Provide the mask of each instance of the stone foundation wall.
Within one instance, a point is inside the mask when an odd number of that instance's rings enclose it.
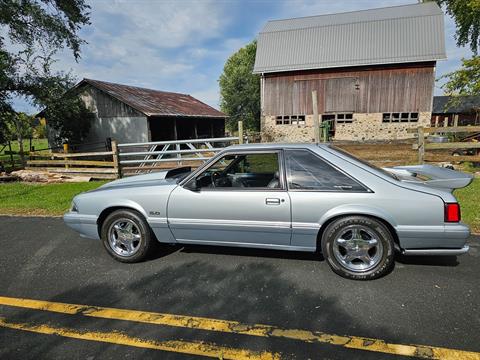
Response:
[[[369,114],[363,113],[353,114],[353,119],[352,123],[337,123],[336,126],[334,140],[360,141],[381,140],[401,140],[413,138],[414,134],[407,133],[407,128],[416,128],[419,126],[430,127],[431,112],[420,112],[418,122],[402,123],[382,123],[383,113],[373,113]],[[275,116],[267,116],[263,118],[262,135],[262,141],[267,142],[311,142],[314,140],[313,121],[313,115],[307,115],[305,121],[305,125],[276,125],[276,120]]]
[[[276,116],[264,116],[263,127],[261,130],[263,142],[310,142],[314,141],[313,122],[313,116],[308,114],[305,118],[305,125],[276,125]]]

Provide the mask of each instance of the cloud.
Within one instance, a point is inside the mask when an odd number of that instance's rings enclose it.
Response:
[[[265,1],[167,0],[157,1],[143,0],[91,0],[91,26],[82,29],[81,36],[89,43],[82,47],[81,59],[77,64],[69,51],[60,52],[56,69],[67,71],[71,69],[80,78],[85,77],[170,91],[189,93],[210,105],[218,108],[219,98],[218,78],[228,57],[255,38],[260,30],[268,20],[342,12],[386,6],[391,6],[418,2],[414,0],[366,0],[346,1],[316,0]],[[458,67],[461,58],[471,56],[468,49],[456,47],[454,39],[455,25],[451,19],[446,18],[446,38],[448,61],[438,62],[437,77]],[[18,105],[25,109],[23,102],[15,101]],[[442,92],[436,88],[437,95]]]

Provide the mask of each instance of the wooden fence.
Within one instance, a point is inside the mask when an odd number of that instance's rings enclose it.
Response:
[[[29,154],[30,160],[28,160],[26,169],[31,170],[41,170],[59,174],[85,176],[97,179],[113,179],[117,178],[120,171],[118,161],[118,148],[116,142],[112,140],[112,151],[72,153],[68,152],[68,146],[64,146],[64,152],[32,152]]]
[[[111,151],[89,152],[69,152],[69,147],[65,144],[63,152],[30,152],[26,170],[40,170],[58,174],[87,176],[96,179],[113,179],[125,176],[134,175],[182,166],[198,167],[217,153],[232,143],[243,143],[244,138],[243,127],[243,122],[239,121],[239,137],[231,137],[167,141],[117,144],[115,140],[111,140]]]
[[[413,145],[414,149],[418,150],[418,163],[422,164],[426,161],[436,162],[453,161],[463,161],[480,162],[480,157],[477,151],[477,155],[453,155],[454,150],[475,149],[480,149],[480,142],[470,141],[456,142],[427,142],[425,136],[429,134],[444,134],[467,133],[480,133],[480,126],[456,126],[452,127],[419,127],[416,129],[409,129],[408,132],[417,134],[417,143]],[[426,154],[426,150],[450,150],[451,155],[447,155],[443,154],[440,156],[433,154]]]

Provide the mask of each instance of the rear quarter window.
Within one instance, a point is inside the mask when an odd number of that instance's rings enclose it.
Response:
[[[286,150],[285,152],[287,175],[287,181],[289,189],[296,190],[341,191],[346,191],[363,192],[368,190],[364,186],[327,162],[318,156],[307,150]]]

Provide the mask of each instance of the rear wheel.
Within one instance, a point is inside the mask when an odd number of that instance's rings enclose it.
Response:
[[[390,272],[394,263],[394,244],[392,235],[387,227],[381,222],[372,218],[361,216],[348,216],[336,220],[328,225],[322,237],[322,249],[323,255],[334,272],[346,278],[360,280],[368,280],[378,278]]]
[[[108,216],[102,225],[101,234],[104,247],[111,256],[118,261],[132,263],[141,261],[145,259],[153,248],[155,240],[150,228],[141,214],[133,210],[122,209],[115,211]]]

